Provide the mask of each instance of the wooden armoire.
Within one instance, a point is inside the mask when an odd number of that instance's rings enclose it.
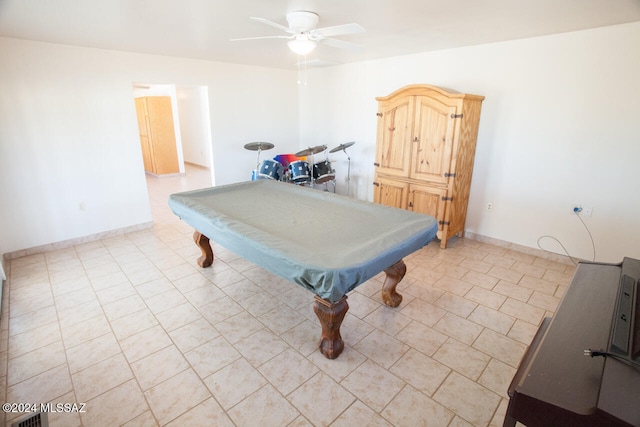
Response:
[[[144,167],[145,171],[155,175],[179,173],[179,165],[171,100],[170,96],[150,96],[135,98],[135,102]]]
[[[440,240],[442,248],[446,248],[448,239],[455,235],[463,236],[472,175],[477,137],[483,96],[463,94],[430,85],[418,84],[401,88],[387,96],[375,98],[379,102],[378,113],[374,190],[374,202],[427,214],[436,218],[439,225],[437,236]]]

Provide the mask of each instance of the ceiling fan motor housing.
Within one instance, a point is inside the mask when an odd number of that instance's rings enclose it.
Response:
[[[319,21],[319,17],[316,13],[307,11],[295,11],[287,13],[287,21],[291,30],[301,33],[306,32],[315,28]]]

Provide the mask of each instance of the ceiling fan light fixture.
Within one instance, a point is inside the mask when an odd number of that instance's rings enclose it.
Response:
[[[316,48],[316,42],[305,38],[298,38],[288,42],[288,46],[291,51],[299,55],[303,56],[308,54]]]

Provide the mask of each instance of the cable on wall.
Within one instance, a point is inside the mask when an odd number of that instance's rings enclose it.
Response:
[[[549,235],[543,235],[538,238],[537,243],[538,248],[546,252],[551,253],[556,253],[545,249],[541,245],[541,240],[546,238],[551,239],[558,243],[562,248],[564,252],[576,266],[579,260],[572,257],[566,248],[559,239],[553,236]],[[589,236],[592,245],[592,249],[593,255],[592,261],[595,262],[596,258],[596,249],[594,240],[592,234],[580,214],[582,208],[574,208],[573,212],[577,217],[580,221],[586,230]]]

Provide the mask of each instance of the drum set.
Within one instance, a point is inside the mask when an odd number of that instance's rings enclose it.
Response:
[[[346,150],[356,142],[354,141],[338,145],[328,152],[326,145],[319,145],[302,150],[294,154],[284,154],[278,155],[271,159],[260,160],[261,152],[274,148],[274,144],[267,142],[253,142],[245,144],[244,148],[251,151],[257,151],[257,158],[256,169],[252,169],[251,180],[266,179],[275,180],[313,187],[319,184],[332,184],[334,193],[336,188],[335,173],[327,154],[342,151],[347,155],[348,165],[347,183],[350,181],[350,158]],[[324,160],[316,162],[314,156],[324,152]],[[308,163],[308,156],[312,158]]]

